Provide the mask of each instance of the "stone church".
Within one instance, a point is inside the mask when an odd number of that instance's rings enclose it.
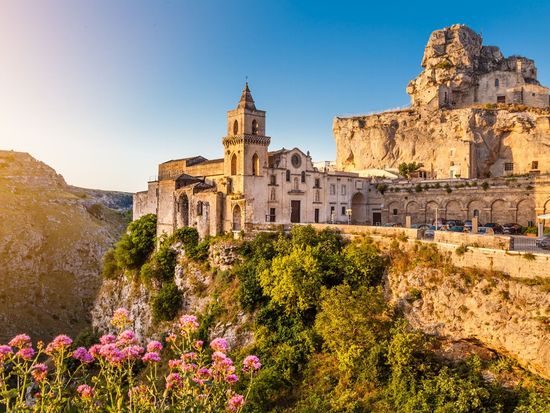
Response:
[[[314,167],[309,152],[305,153],[298,148],[269,151],[271,139],[266,133],[266,112],[257,109],[247,82],[237,107],[227,112],[227,135],[222,139],[223,149],[223,158],[208,160],[201,156],[197,156],[168,161],[159,165],[157,179],[148,183],[148,190],[136,193],[134,197],[133,219],[148,213],[158,214],[157,232],[170,234],[177,228],[188,226],[196,227],[202,237],[230,231],[240,231],[256,227],[304,222],[315,223],[367,223],[367,193],[369,189],[369,179],[352,172],[338,172],[331,169]]]

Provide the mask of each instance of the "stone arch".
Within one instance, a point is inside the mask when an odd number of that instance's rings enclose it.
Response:
[[[258,123],[256,119],[255,118],[252,122],[252,133],[253,135],[257,135],[258,133]]]
[[[550,213],[550,199],[549,199],[545,202],[544,206],[544,210],[543,213],[546,214],[546,213]]]
[[[425,222],[429,224],[434,224],[436,220],[436,216],[438,220],[442,218],[438,211],[439,209],[439,204],[435,201],[429,201],[426,203],[425,210]]]
[[[234,152],[233,155],[231,157],[231,175],[237,175],[237,156]]]
[[[242,225],[242,215],[241,208],[239,205],[235,205],[233,209],[232,218],[232,227],[233,231],[241,231]]]
[[[362,193],[358,192],[353,195],[351,203],[352,203],[352,223],[358,224],[362,224],[366,223],[367,217],[366,202],[365,197]]]
[[[535,203],[533,199],[526,198],[521,200],[517,204],[516,213],[516,217],[515,222],[523,226],[527,226],[530,221],[535,223],[536,219],[535,208]]]
[[[257,176],[261,175],[260,174],[260,162],[259,157],[256,152],[252,157],[252,175]]]
[[[233,134],[236,135],[238,134],[239,129],[239,125],[237,120],[235,120],[233,124]]]
[[[388,222],[393,223],[400,223],[402,212],[398,201],[393,201],[388,204]]]
[[[486,203],[478,199],[473,199],[468,204],[468,219],[471,220],[477,215],[479,225],[488,222],[489,217],[487,215],[487,210],[486,212],[487,207]]]
[[[491,205],[491,222],[496,223],[502,224],[510,222],[510,212],[508,207],[505,201],[501,199],[496,199],[498,200],[493,201]]]
[[[461,204],[456,200],[450,200],[446,203],[445,210],[445,219],[448,220],[463,220],[464,218]]]
[[[180,213],[181,223],[183,227],[188,227],[189,225],[189,200],[188,195],[184,194],[180,197],[179,202],[179,209]]]
[[[411,218],[411,224],[416,224],[423,223],[422,217],[421,217],[419,212],[420,208],[419,203],[415,201],[411,201],[406,204],[405,211],[405,216],[410,216]]]

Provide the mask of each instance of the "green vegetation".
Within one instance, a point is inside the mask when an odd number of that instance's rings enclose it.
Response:
[[[155,295],[152,301],[152,313],[156,321],[168,321],[174,319],[182,303],[182,297],[176,285],[172,281],[164,284],[157,295]]]
[[[417,162],[408,163],[404,162],[399,165],[399,174],[404,177],[408,179],[411,177],[411,173],[418,171],[419,169],[423,167],[423,163],[415,163]]]
[[[485,191],[487,191],[489,189],[490,185],[487,181],[484,181],[481,186],[481,188]]]
[[[386,191],[388,189],[388,185],[384,183],[380,183],[376,185],[376,189],[379,193],[383,195]]]

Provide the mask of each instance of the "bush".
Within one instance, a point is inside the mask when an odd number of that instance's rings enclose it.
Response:
[[[196,248],[199,242],[199,236],[198,232],[195,228],[189,227],[184,227],[176,230],[173,235],[173,239],[182,243],[185,249],[192,249]]]
[[[115,247],[114,254],[117,264],[120,268],[129,269],[139,269],[147,259],[150,253],[154,250],[156,237],[156,226],[157,220],[155,214],[147,214],[137,220],[132,222],[128,227],[128,231],[122,237]]]
[[[345,247],[343,251],[343,267],[344,281],[352,286],[367,285],[377,285],[380,281],[386,264],[384,259],[374,245],[365,241],[352,243]]]
[[[485,191],[487,191],[489,189],[490,185],[487,181],[484,181],[481,186],[481,188]]]
[[[110,279],[114,279],[119,275],[122,270],[118,265],[115,255],[115,250],[110,248],[105,254],[103,258],[102,274],[103,278]]]
[[[169,321],[174,319],[180,309],[182,302],[182,296],[176,285],[172,282],[164,284],[159,292],[152,300],[151,306],[154,319],[158,321]]]

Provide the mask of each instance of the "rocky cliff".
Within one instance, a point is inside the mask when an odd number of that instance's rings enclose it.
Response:
[[[0,151],[0,277],[2,284],[0,295],[0,342],[23,330],[36,338],[46,339],[61,332],[74,335],[90,323],[88,313],[100,283],[99,277],[102,255],[119,237],[127,223],[125,214],[108,207],[113,205],[131,205],[131,194],[97,191],[67,186],[62,176],[43,163],[36,160],[26,153]]]
[[[543,377],[550,378],[550,291],[543,286],[534,284],[529,285],[519,280],[506,279],[501,276],[461,272],[445,273],[440,269],[418,267],[407,272],[390,271],[388,277],[388,288],[390,300],[403,310],[407,319],[413,327],[446,340],[457,342],[465,341],[482,343],[486,347],[517,360],[522,366]]]
[[[347,171],[396,168],[403,162],[421,162],[429,177],[441,179],[458,176],[465,178],[483,178],[491,176],[502,176],[509,173],[522,174],[537,170],[544,174],[550,172],[550,111],[548,107],[548,89],[539,85],[533,60],[515,56],[505,58],[496,46],[482,46],[482,37],[464,25],[456,25],[432,33],[425,50],[422,62],[423,72],[408,84],[407,90],[413,103],[409,109],[352,117],[336,117],[333,122],[333,131],[337,148],[337,168]],[[506,103],[498,103],[502,97]]]

